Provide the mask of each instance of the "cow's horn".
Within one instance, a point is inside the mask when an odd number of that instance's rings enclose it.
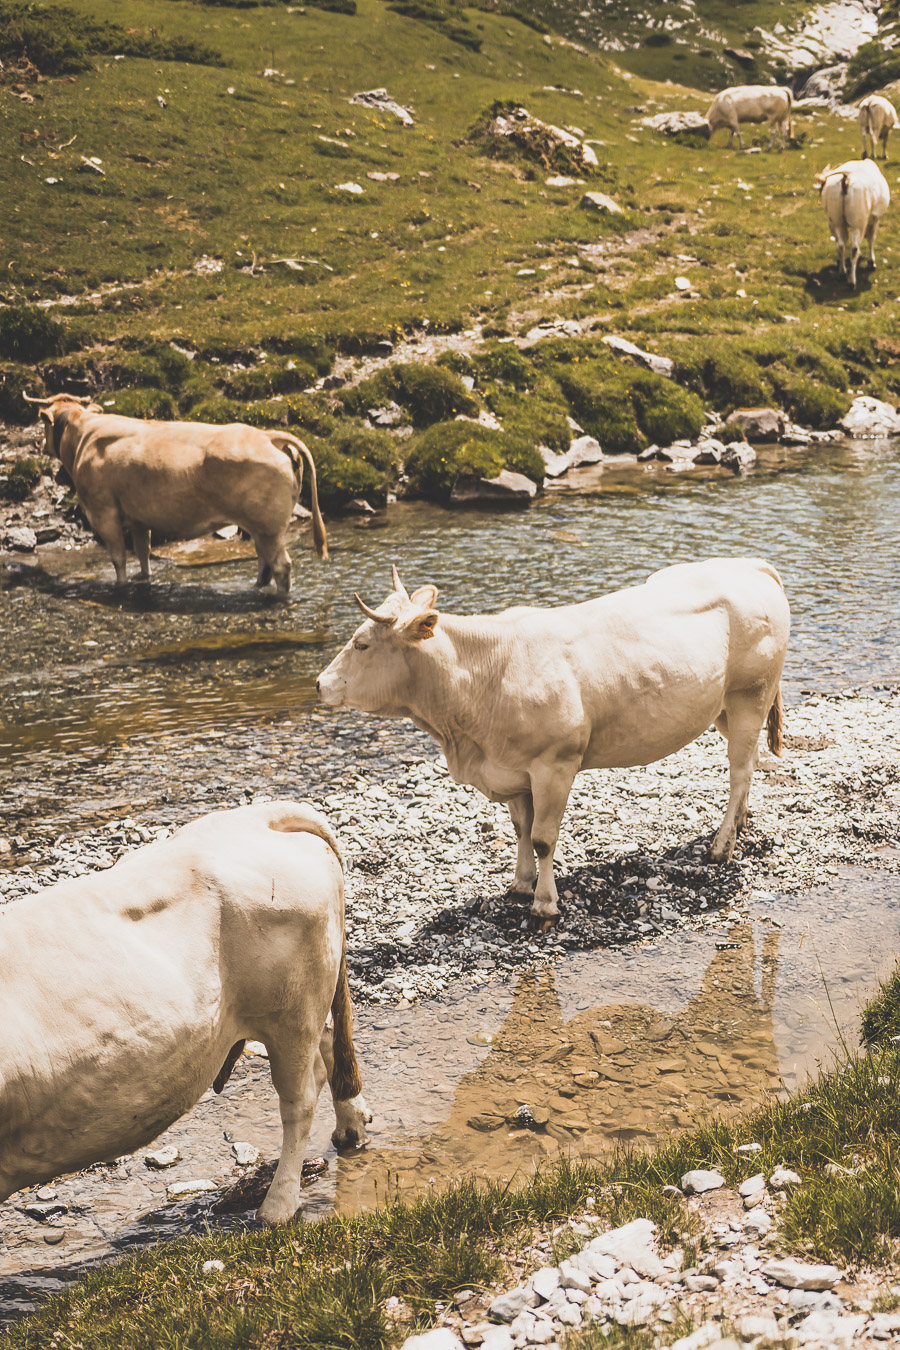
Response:
[[[395,621],[393,616],[381,615],[366,605],[359,595],[355,592],[354,597],[357,604],[366,617],[378,623],[392,625]]]
[[[46,397],[42,398],[38,397],[33,397],[23,392],[22,396],[23,400],[32,404],[45,406],[50,404],[55,401],[55,397]]]
[[[409,596],[400,578],[396,565],[392,564],[392,579],[394,590],[405,600],[409,600]]]

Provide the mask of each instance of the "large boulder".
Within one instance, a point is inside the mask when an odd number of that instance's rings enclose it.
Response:
[[[771,408],[751,408],[749,409],[738,409],[731,413],[726,420],[726,425],[736,431],[740,431],[747,440],[759,442],[778,441],[784,428],[785,420],[782,412]]]
[[[829,104],[841,102],[841,96],[847,73],[847,63],[843,62],[821,68],[808,78],[800,91],[798,101],[825,99]]]
[[[699,113],[685,111],[661,113],[641,119],[641,125],[665,135],[675,137],[686,134],[691,135],[700,135],[708,140],[710,134],[709,125],[705,117]]]
[[[495,478],[461,478],[455,483],[450,496],[450,504],[464,506],[515,507],[527,506],[537,494],[537,485],[525,475],[508,470],[502,470]]]
[[[757,462],[757,455],[751,445],[744,441],[734,441],[727,445],[724,452],[721,456],[720,462],[722,466],[730,469],[736,474],[741,474]]]
[[[544,460],[546,477],[559,478],[571,469],[601,463],[604,457],[601,446],[595,438],[587,435],[582,435],[571,442],[569,450],[562,454],[556,454],[545,446],[539,447]]]
[[[848,435],[856,437],[883,437],[900,435],[900,416],[894,406],[870,396],[863,395],[855,398],[849,410],[839,424]]]

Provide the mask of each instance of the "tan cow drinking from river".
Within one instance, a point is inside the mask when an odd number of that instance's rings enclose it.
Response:
[[[322,702],[388,716],[407,716],[439,742],[455,781],[472,784],[492,800],[507,804],[519,843],[513,892],[534,894],[532,914],[537,921],[553,920],[559,909],[552,861],[570,790],[579,770],[650,764],[686,746],[714,723],[727,740],[731,790],[726,814],[711,847],[713,861],[728,861],[745,820],[760,731],[767,724],[769,747],[778,754],[781,744],[780,680],[789,634],[789,606],[777,572],[760,559],[716,559],[664,568],[642,585],[579,604],[550,609],[516,607],[495,615],[455,616],[437,612],[435,586],[426,585],[408,595],[394,568],[394,590],[376,611],[356,599],[367,620],[316,681]]]
[[[252,536],[258,556],[257,586],[273,581],[280,592],[290,591],[292,565],[284,540],[300,492],[303,459],[309,467],[314,539],[319,558],[327,557],[327,540],[318,502],[315,466],[309,449],[289,432],[257,429],[243,424],[218,425],[188,422],[154,422],[103,413],[94,403],[86,407],[73,396],[59,395],[41,402],[47,453],[60,459],[71,477],[87,518],[110,552],[118,586],[126,581],[125,530],[131,531],[142,580],[148,580],[151,531],[174,538],[193,538],[226,524],[236,524]]]

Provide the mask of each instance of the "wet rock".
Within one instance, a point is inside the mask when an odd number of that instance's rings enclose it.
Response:
[[[21,552],[33,552],[37,545],[37,537],[34,530],[26,526],[8,527],[3,536],[3,542],[6,548]]]
[[[727,448],[723,442],[714,438],[707,438],[697,443],[697,452],[694,458],[694,462],[699,465],[720,464]]]
[[[400,104],[390,97],[386,89],[380,88],[367,91],[362,91],[355,94],[349,99],[350,103],[372,108],[379,112],[391,114],[404,124],[410,126],[414,125],[414,119],[410,109]]]
[[[859,437],[876,437],[900,435],[900,416],[894,406],[870,396],[861,395],[855,398],[847,414],[840,420],[839,425],[848,435]]]
[[[685,1194],[700,1194],[721,1188],[725,1185],[725,1181],[721,1174],[714,1170],[695,1169],[684,1174],[681,1179],[681,1187]]]
[[[344,509],[348,514],[352,514],[368,516],[374,516],[376,513],[375,509],[365,499],[355,498],[346,503]]]
[[[529,1291],[524,1285],[497,1296],[489,1306],[489,1315],[497,1321],[510,1322],[523,1311],[526,1306]]]
[[[502,470],[495,478],[460,479],[455,483],[450,496],[450,504],[467,506],[516,507],[527,506],[537,494],[537,485],[525,475],[508,470]]]
[[[675,112],[661,113],[641,119],[641,125],[664,135],[676,137],[686,134],[691,135],[699,135],[707,139],[709,138],[709,124],[704,116],[695,112]]]
[[[735,409],[727,418],[725,425],[741,432],[746,440],[760,442],[778,441],[784,428],[784,416],[780,411],[770,408]]]
[[[437,1327],[425,1332],[409,1337],[403,1342],[401,1350],[464,1350],[463,1344],[453,1331],[447,1327]]]
[[[736,473],[743,473],[757,462],[757,454],[747,442],[736,441],[728,444],[722,456],[720,461],[723,466],[731,469]]]
[[[814,1291],[831,1289],[842,1277],[843,1272],[835,1265],[807,1263],[791,1258],[770,1261],[760,1268],[762,1275],[787,1288]]]
[[[801,1185],[803,1180],[796,1172],[787,1168],[781,1167],[776,1169],[770,1174],[769,1185],[773,1191],[786,1191]]]
[[[175,1165],[182,1156],[176,1145],[168,1145],[154,1152],[146,1154],[144,1158],[145,1165],[149,1168],[156,1170],[162,1170]]]
[[[606,335],[601,340],[617,353],[629,357],[658,374],[668,377],[672,376],[674,369],[674,361],[670,358],[645,351],[623,338],[613,335]]]
[[[599,212],[613,214],[624,214],[623,208],[613,199],[606,194],[598,192],[587,192],[581,197],[580,205],[588,209]]]
[[[604,457],[600,444],[593,436],[583,435],[575,438],[571,443],[567,455],[569,462],[569,467],[576,468],[596,464],[602,461]]]
[[[506,1118],[500,1114],[484,1112],[471,1117],[467,1121],[467,1125],[474,1130],[485,1133],[491,1132],[503,1127],[506,1123]]]

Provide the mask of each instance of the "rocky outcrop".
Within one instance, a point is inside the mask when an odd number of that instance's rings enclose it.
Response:
[[[683,135],[699,135],[709,139],[709,125],[705,117],[699,113],[687,111],[677,111],[675,112],[661,113],[641,119],[640,125],[674,138]]]
[[[597,192],[587,192],[581,198],[580,205],[591,210],[613,214],[624,214],[623,209],[614,199],[603,193]]]
[[[863,438],[895,436],[900,435],[900,415],[893,405],[870,396],[863,395],[855,398],[849,410],[839,424],[845,433],[850,436]]]
[[[655,373],[671,378],[674,370],[674,361],[669,358],[645,351],[626,339],[613,335],[606,335],[601,339],[612,350],[618,354],[630,357]]]
[[[546,169],[565,173],[575,171],[588,175],[598,167],[597,155],[593,148],[573,133],[535,117],[522,106],[512,102],[498,102],[488,109],[472,131],[470,139],[486,153],[508,158],[511,151],[542,165]]]

